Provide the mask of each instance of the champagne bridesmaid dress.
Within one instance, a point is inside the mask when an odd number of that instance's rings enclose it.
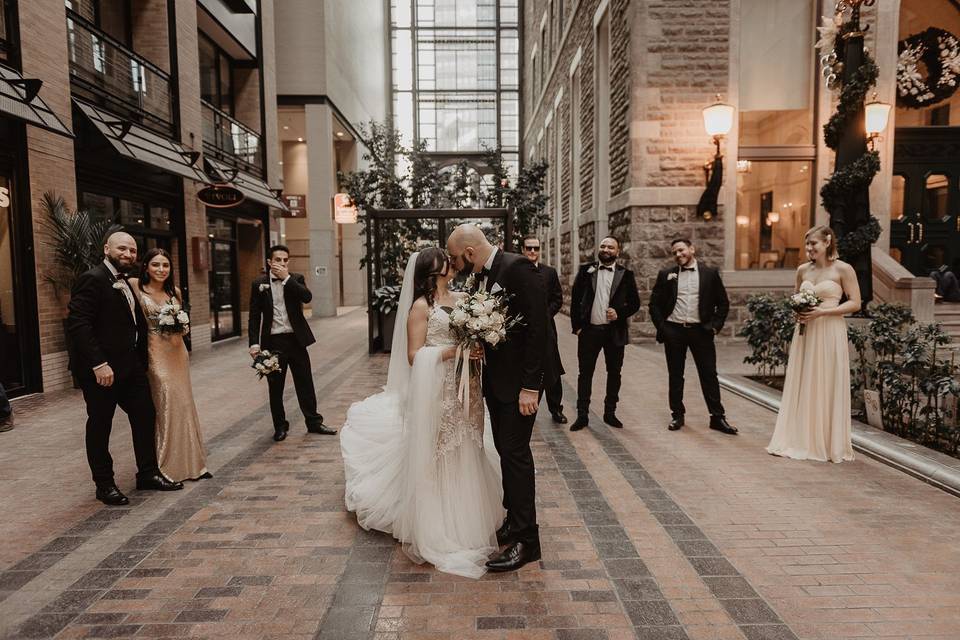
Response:
[[[799,335],[799,322],[795,330],[789,353],[783,393],[774,433],[767,451],[772,454],[796,459],[839,462],[853,460],[854,456],[851,440],[850,380],[847,329],[846,320],[841,316],[823,316],[806,323],[805,335]],[[801,283],[801,290],[812,290],[822,299],[821,308],[833,308],[839,305],[843,290],[838,281],[826,280],[815,285],[809,281]]]
[[[158,333],[156,317],[160,307],[166,303],[166,297],[161,301],[156,301],[137,287],[138,297],[150,328],[148,339],[148,376],[152,397],[156,410],[156,436],[157,456],[161,472],[172,481],[197,480],[207,475],[206,453],[192,391],[189,366],[189,357],[182,335]]]

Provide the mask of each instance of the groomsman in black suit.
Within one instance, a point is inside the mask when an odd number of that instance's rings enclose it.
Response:
[[[118,405],[127,415],[131,426],[137,468],[136,487],[140,490],[180,490],[183,483],[169,481],[159,472],[155,441],[155,411],[146,374],[148,324],[126,278],[136,264],[137,248],[135,240],[125,232],[114,232],[107,238],[104,247],[104,262],[79,276],[72,290],[66,328],[71,339],[70,368],[79,381],[87,408],[86,437],[86,453],[96,487],[96,499],[113,506],[129,504],[129,500],[115,484],[112,458],[109,452],[109,441],[114,414]]]
[[[561,376],[565,373],[560,357],[558,345],[558,336],[554,317],[561,310],[563,302],[563,294],[557,271],[553,268],[540,262],[542,246],[538,236],[528,235],[522,239],[523,254],[537,267],[546,289],[549,320],[548,327],[548,353],[544,365],[544,387],[548,408],[555,423],[564,424],[568,422],[562,410],[562,383]]]
[[[607,380],[603,419],[606,424],[620,429],[624,426],[615,414],[621,383],[621,373],[625,348],[629,341],[628,319],[640,309],[640,300],[633,272],[616,263],[621,249],[617,238],[605,237],[600,244],[597,262],[581,265],[573,285],[570,314],[573,333],[579,337],[578,350],[579,375],[578,380],[577,418],[569,430],[578,431],[587,426],[594,370],[599,353],[603,350],[607,372]]]
[[[696,251],[692,242],[685,238],[677,238],[670,244],[677,266],[660,271],[650,298],[649,307],[650,318],[657,330],[656,340],[664,344],[669,377],[669,402],[672,418],[668,428],[672,431],[679,430],[684,424],[685,409],[683,402],[684,373],[687,349],[691,351],[696,365],[704,399],[710,414],[710,428],[731,435],[737,434],[737,429],[727,422],[721,401],[716,366],[716,353],[714,338],[723,327],[729,310],[729,300],[718,270],[699,263],[695,258]]]
[[[289,249],[283,245],[273,245],[268,251],[269,273],[255,280],[252,284],[248,328],[250,355],[255,358],[261,349],[279,352],[280,370],[267,376],[271,412],[274,426],[274,440],[278,442],[286,439],[290,424],[286,419],[283,398],[287,369],[291,370],[299,405],[304,416],[308,432],[335,436],[336,431],[324,425],[322,416],[317,411],[317,402],[310,358],[306,348],[316,341],[303,314],[303,304],[312,301],[312,294],[306,285],[304,275],[289,272]]]

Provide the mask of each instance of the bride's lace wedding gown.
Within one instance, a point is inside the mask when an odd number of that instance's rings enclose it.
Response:
[[[457,396],[456,360],[441,361],[440,353],[456,343],[449,331],[449,314],[445,308],[435,305],[429,311],[425,346],[417,352],[408,387],[403,394],[389,388],[350,407],[341,435],[341,446],[345,467],[347,508],[355,512],[360,526],[390,533],[402,543],[404,552],[415,562],[429,562],[442,571],[470,577],[483,576],[486,558],[496,549],[495,531],[503,518],[500,466],[484,410],[478,375],[471,375],[468,419]]]

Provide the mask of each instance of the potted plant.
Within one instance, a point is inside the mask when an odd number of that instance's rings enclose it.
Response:
[[[41,206],[45,214],[40,226],[47,232],[43,244],[53,249],[53,261],[52,268],[42,275],[43,279],[52,285],[56,296],[60,299],[64,290],[69,294],[80,275],[104,260],[103,247],[105,239],[112,232],[121,228],[110,220],[94,220],[86,210],[70,211],[62,197],[47,192],[42,195]],[[72,343],[69,334],[66,330],[66,318],[63,322],[65,339],[68,352],[72,352]]]
[[[396,318],[396,310],[398,305],[400,293],[400,286],[388,285],[374,289],[373,295],[372,306],[378,313],[378,319],[379,333],[383,341],[382,348],[385,352],[390,352],[392,343]]]

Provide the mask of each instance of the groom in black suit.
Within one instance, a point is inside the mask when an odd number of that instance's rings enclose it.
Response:
[[[148,325],[126,277],[136,263],[137,249],[135,240],[128,233],[116,232],[107,237],[104,247],[104,261],[78,278],[72,290],[66,328],[72,344],[70,351],[70,368],[79,381],[87,408],[86,437],[86,453],[96,487],[96,499],[111,506],[127,505],[130,501],[115,484],[112,458],[109,452],[109,441],[114,414],[118,405],[127,415],[131,426],[135,456],[138,469],[136,483],[138,490],[176,490],[184,488],[182,483],[169,481],[159,472],[155,444],[155,411],[146,374]]]
[[[543,383],[543,368],[547,350],[548,320],[546,296],[540,275],[531,261],[520,255],[505,253],[489,243],[480,229],[471,223],[456,227],[446,244],[453,266],[460,271],[475,274],[476,286],[495,294],[502,291],[509,296],[509,311],[512,316],[519,315],[524,320],[509,331],[506,340],[495,348],[485,347],[486,365],[483,372],[483,391],[490,417],[495,446],[500,455],[506,520],[497,532],[498,542],[509,546],[486,564],[491,571],[510,571],[541,558],[541,552],[535,506],[534,460],[529,445]]]
[[[703,396],[710,414],[710,428],[734,436],[738,430],[727,422],[721,399],[716,367],[716,351],[714,339],[724,325],[729,309],[728,297],[718,271],[696,261],[696,248],[688,238],[677,238],[670,244],[677,266],[660,271],[650,298],[649,309],[650,318],[657,330],[656,339],[664,345],[669,377],[669,402],[672,418],[668,428],[673,432],[683,427],[685,411],[683,401],[684,373],[687,349],[691,350],[697,369]]]
[[[310,359],[307,347],[314,343],[315,339],[303,313],[303,304],[312,301],[312,294],[306,285],[304,275],[289,273],[289,249],[283,245],[273,245],[268,251],[269,273],[255,280],[252,285],[249,312],[248,332],[251,357],[255,358],[261,349],[279,352],[280,370],[267,376],[271,412],[274,426],[274,440],[278,442],[286,439],[290,424],[286,420],[283,398],[287,369],[291,370],[299,405],[304,416],[308,432],[335,436],[336,430],[324,426],[322,416],[317,411],[317,403]]]

